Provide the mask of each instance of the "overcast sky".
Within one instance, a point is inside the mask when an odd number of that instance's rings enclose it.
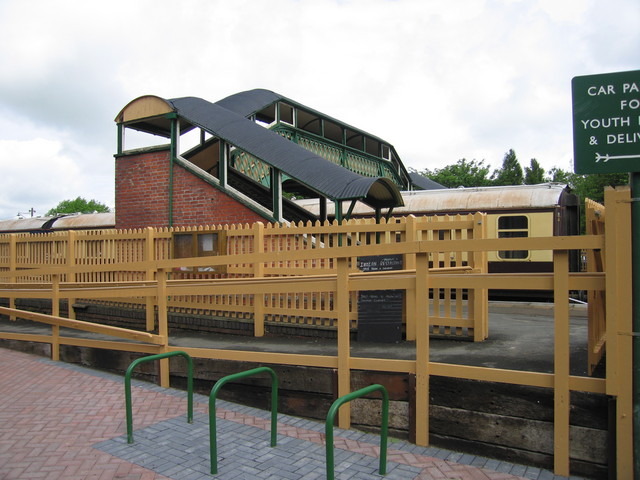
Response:
[[[95,1],[89,0],[0,0],[0,219],[13,218],[34,208],[38,217],[63,200],[81,196],[114,206],[115,115],[131,100],[147,93],[169,98],[194,95],[214,102],[233,93],[255,88],[267,88],[373,134],[393,144],[406,166],[419,170],[441,168],[465,157],[500,167],[505,152],[513,148],[524,167],[534,157],[546,168],[572,169],[571,80],[574,76],[640,69],[640,2],[636,0],[449,0],[230,0],[126,0]]]

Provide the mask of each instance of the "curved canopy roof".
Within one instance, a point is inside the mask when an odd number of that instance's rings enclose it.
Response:
[[[285,97],[269,90],[261,89],[256,89],[234,94],[215,103],[241,115],[247,117],[263,109],[267,106],[279,101],[286,99]]]
[[[263,89],[254,89],[230,95],[215,103],[221,106],[237,113],[245,117],[255,114],[276,102],[283,101],[291,105],[294,105],[325,119],[330,120],[347,128],[354,131],[358,131],[364,134],[369,138],[374,139],[383,143],[387,143],[382,139],[367,132],[362,131],[356,127],[346,124],[341,121],[302,104],[292,99],[269,90]]]
[[[198,97],[185,97],[168,100],[155,96],[143,96],[130,102],[116,117],[116,122],[125,124],[131,128],[166,137],[170,136],[170,113],[180,116],[182,132],[198,127],[271,165],[317,193],[334,201],[347,200],[360,200],[375,208],[388,208],[402,205],[402,197],[399,190],[391,180],[383,177],[365,177],[321,157],[247,118],[256,111],[284,97],[267,90],[253,90],[228,97],[216,103],[212,103]]]

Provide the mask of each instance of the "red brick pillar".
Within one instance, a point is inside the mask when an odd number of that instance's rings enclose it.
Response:
[[[115,185],[116,229],[122,229],[148,227],[166,227],[168,224],[170,149],[164,147],[132,151],[117,156],[115,167]]]

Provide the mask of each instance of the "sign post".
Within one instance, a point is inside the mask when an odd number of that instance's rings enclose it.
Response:
[[[572,81],[574,157],[574,171],[579,174],[600,173],[620,173],[629,172],[632,198],[632,249],[633,355],[632,365],[633,377],[633,421],[634,437],[633,442],[635,479],[640,477],[640,314],[640,232],[640,70],[575,77]]]

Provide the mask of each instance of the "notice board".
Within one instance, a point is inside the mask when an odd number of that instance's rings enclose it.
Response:
[[[402,340],[402,326],[404,295],[404,290],[390,289],[386,290],[372,290],[359,292],[358,301],[358,322],[357,341],[368,342],[394,343]],[[358,269],[364,272],[399,270],[403,268],[403,255],[378,255],[376,256],[364,256],[358,258]]]

